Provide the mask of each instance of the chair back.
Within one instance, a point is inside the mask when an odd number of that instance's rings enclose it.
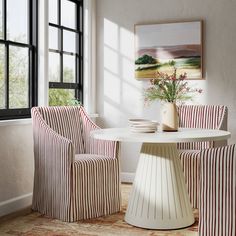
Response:
[[[212,129],[228,130],[227,129],[227,117],[228,111],[226,106],[220,105],[183,105],[178,107],[179,123],[179,127],[186,128]],[[214,142],[193,142],[191,143],[182,143],[178,144],[178,148],[181,149],[186,149],[199,150],[214,147]],[[223,142],[225,143],[221,143],[221,145],[227,145],[227,141]]]
[[[206,149],[201,152],[200,161],[200,191],[199,214],[199,236],[236,236],[236,164],[235,145],[228,145],[230,146]]]
[[[54,107],[37,107],[33,108],[36,109],[41,115],[46,124],[55,131],[62,136],[67,138],[72,141],[74,148],[75,153],[84,153],[85,150],[82,132],[82,128],[81,111],[82,107],[78,106],[56,106]]]

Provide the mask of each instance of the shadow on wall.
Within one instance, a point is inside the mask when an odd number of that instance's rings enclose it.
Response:
[[[134,79],[134,67],[133,63],[134,59],[134,34],[124,28],[119,26],[113,22],[109,21],[108,19],[104,19],[104,31],[103,66],[103,81],[100,80],[98,85],[100,92],[100,96],[104,96],[103,103],[99,108],[102,118],[102,126],[109,127],[118,127],[127,125],[128,118],[135,117],[141,117],[142,115],[143,104],[142,89],[142,83]]]

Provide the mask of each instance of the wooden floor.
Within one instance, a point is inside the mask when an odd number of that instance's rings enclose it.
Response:
[[[194,211],[195,219],[195,224],[191,227],[179,230],[166,231],[152,230],[148,230],[135,227],[127,224],[124,220],[124,216],[127,205],[128,199],[129,194],[131,189],[131,185],[127,184],[122,184],[122,208],[121,212],[105,217],[101,217],[96,219],[81,221],[74,223],[67,223],[63,222],[43,216],[38,213],[34,212],[30,212],[26,208],[26,211],[20,216],[16,214],[9,217],[5,217],[0,220],[0,236],[70,236],[68,235],[76,236],[97,236],[95,235],[103,236],[105,235],[110,236],[114,235],[135,236],[144,236],[148,235],[153,236],[168,236],[172,235],[179,236],[197,236],[198,234],[197,230],[198,226],[198,215],[197,210]]]

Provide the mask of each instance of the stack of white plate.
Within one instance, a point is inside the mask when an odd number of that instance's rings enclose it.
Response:
[[[159,125],[160,124],[156,121],[144,119],[129,119],[130,130],[133,132],[140,133],[152,133],[157,131],[157,125]]]

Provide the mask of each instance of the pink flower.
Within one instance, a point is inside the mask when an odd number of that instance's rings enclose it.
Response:
[[[187,73],[183,73],[185,74],[181,74],[179,77],[180,80],[184,80],[187,79]]]
[[[192,93],[202,93],[203,91],[202,89],[198,89],[190,88],[188,84],[188,81],[186,81],[187,77],[187,73],[184,73],[177,76],[177,70],[175,67],[173,73],[169,75],[166,73],[161,72],[157,71],[155,72],[156,77],[155,78],[150,80],[150,84],[152,84],[147,88],[145,90],[145,103],[147,103],[156,100],[161,100],[170,102],[181,102],[185,100],[191,99],[192,95]]]

